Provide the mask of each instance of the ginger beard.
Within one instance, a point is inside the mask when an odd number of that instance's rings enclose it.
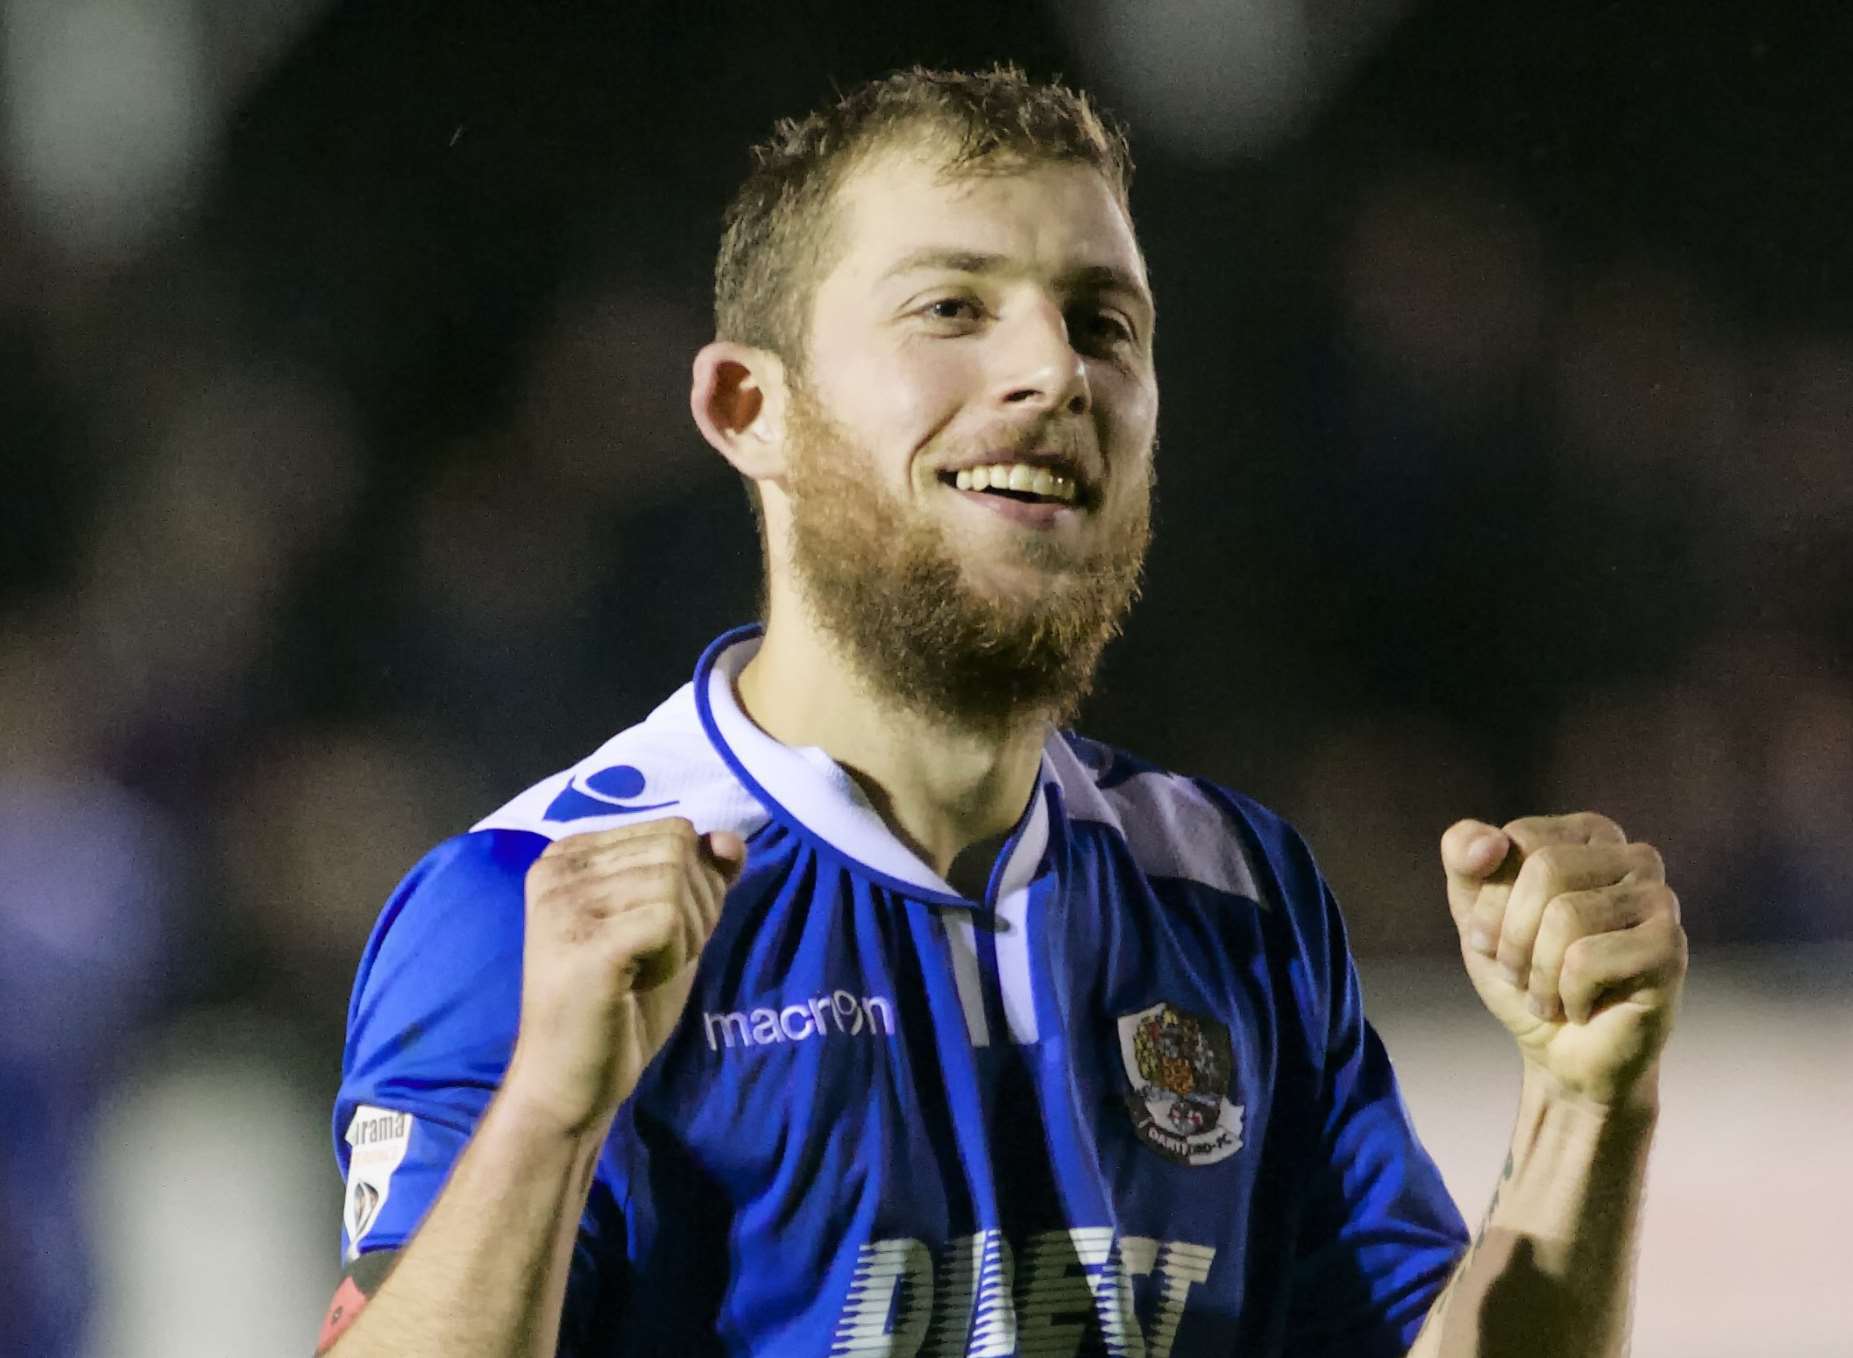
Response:
[[[806,608],[879,700],[966,727],[1002,733],[1031,713],[1061,725],[1070,722],[1091,688],[1102,651],[1120,629],[1137,591],[1150,534],[1151,470],[1137,495],[1110,511],[1119,517],[1094,550],[1078,550],[1028,531],[1019,535],[1021,561],[1041,573],[1042,587],[1015,595],[975,589],[944,526],[898,501],[869,471],[870,461],[809,391],[794,383],[787,412],[790,561]]]

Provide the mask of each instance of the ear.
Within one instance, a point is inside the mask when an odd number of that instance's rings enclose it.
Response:
[[[736,469],[751,480],[782,483],[785,468],[783,422],[787,391],[783,362],[771,351],[726,341],[715,341],[703,347],[694,358],[690,399],[691,413],[704,438]]]

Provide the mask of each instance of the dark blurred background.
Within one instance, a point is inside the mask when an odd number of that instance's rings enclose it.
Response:
[[[708,286],[721,209],[770,122],[895,65],[1015,62],[1083,84],[1133,125],[1136,213],[1160,303],[1160,525],[1144,599],[1086,717],[1089,732],[1253,793],[1295,819],[1325,861],[1391,1015],[1410,975],[1453,973],[1434,844],[1451,819],[1597,807],[1664,849],[1696,956],[1741,960],[1737,998],[1816,996],[1777,1054],[1841,1029],[1853,930],[1853,241],[1844,209],[1853,168],[1852,22],[1829,6],[1266,0],[579,5],[234,0],[0,0],[0,863],[0,1213],[16,1246],[0,1269],[8,1353],[306,1352],[335,1270],[339,1195],[326,1128],[353,965],[384,894],[423,850],[637,719],[686,677],[705,642],[753,613],[758,556],[741,490],[686,417],[688,359],[710,333]],[[1815,1076],[1796,1066],[1799,1090],[1842,1089],[1851,1061]]]

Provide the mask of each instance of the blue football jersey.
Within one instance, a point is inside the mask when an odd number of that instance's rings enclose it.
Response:
[[[759,644],[756,628],[720,638],[683,688],[646,719],[425,857],[390,898],[367,946],[352,999],[334,1134],[346,1185],[345,1251],[400,1247],[414,1233],[501,1081],[517,1031],[526,869],[551,839],[665,815],[743,835],[749,856],[701,956],[685,1016],[617,1116],[582,1217],[560,1343],[568,1354],[950,1355],[1383,1355],[1404,1353],[1465,1246],[1465,1226],[1411,1125],[1384,1049],[1366,1020],[1338,909],[1302,841],[1278,817],[1222,787],[1167,772],[1066,732],[1047,738],[1035,789],[979,900],[964,898],[892,835],[855,782],[821,750],[786,747],[759,730],[738,706],[733,681]]]

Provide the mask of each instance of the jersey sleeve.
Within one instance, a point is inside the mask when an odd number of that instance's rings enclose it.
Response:
[[[1319,1141],[1303,1186],[1299,1236],[1294,1259],[1286,1351],[1307,1358],[1377,1358],[1406,1353],[1467,1245],[1467,1228],[1433,1160],[1417,1137],[1384,1045],[1365,1017],[1360,986],[1335,898],[1300,844],[1299,885],[1316,909],[1308,933],[1308,970],[1324,1003],[1311,1006],[1309,1035],[1323,1050],[1317,1125]]]
[[[549,841],[525,830],[492,829],[458,836],[437,847],[412,870],[389,899],[363,953],[349,1012],[341,1082],[334,1112],[335,1150],[346,1184],[341,1240],[344,1260],[405,1245],[432,1206],[504,1077],[513,1049],[519,1014],[526,872]],[[593,1318],[622,1291],[624,1215],[602,1171],[591,1187],[570,1263],[558,1352],[570,1356],[588,1347]]]
[[[519,1009],[525,871],[547,843],[540,835],[492,830],[459,836],[437,847],[413,869],[390,897],[366,946],[350,1004],[342,1074],[334,1115],[335,1150],[347,1187],[342,1224],[343,1258],[404,1245],[435,1199],[503,1077],[513,1046]]]

